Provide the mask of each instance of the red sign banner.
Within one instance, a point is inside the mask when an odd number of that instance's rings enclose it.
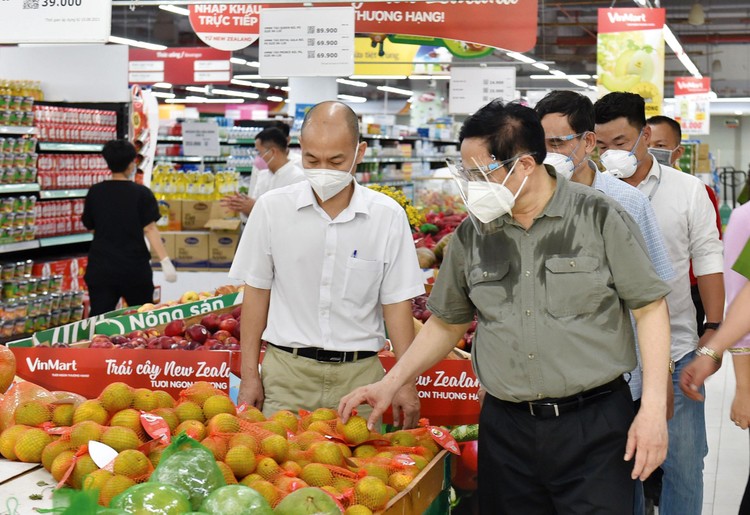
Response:
[[[473,371],[471,360],[465,359],[450,360],[445,359],[423,373],[417,379],[417,390],[420,401],[420,417],[428,419],[431,425],[452,425],[473,424],[479,422],[480,406],[478,399],[479,382]],[[387,373],[396,363],[395,358],[381,356],[380,359]],[[388,423],[392,422],[392,413],[390,409],[383,416],[384,422]]]
[[[691,77],[676,77],[674,84],[674,95],[677,96],[701,94],[708,94],[711,90],[711,79],[708,77],[699,78]]]
[[[213,351],[201,352],[195,351],[112,349],[56,348],[40,346],[36,347],[11,347],[17,362],[17,376],[52,391],[61,390],[76,393],[89,398],[97,397],[109,383],[121,381],[135,388],[162,389],[176,397],[180,391],[191,386],[195,381],[207,381],[224,392],[229,392],[229,383],[231,352],[223,351]]]
[[[203,42],[210,46],[221,50],[232,51],[243,49],[256,41],[259,35],[260,15],[261,6],[257,4],[197,4],[189,6],[189,18],[192,28]]]
[[[665,9],[661,8],[614,8],[608,9],[602,8],[598,10],[598,33],[604,33],[625,32],[636,31],[653,30],[657,29],[661,30],[665,23],[666,15]]]
[[[355,32],[360,33],[395,34],[443,38],[520,52],[525,52],[535,48],[537,33],[538,0],[476,0],[462,1],[451,0],[444,1],[409,3],[343,3],[315,4],[314,8],[352,5],[355,10]],[[217,12],[201,12],[197,25],[193,20],[198,13],[197,6],[190,6],[190,19],[194,29],[204,42],[218,48],[225,48],[241,34],[257,37],[259,24],[254,21],[259,14],[255,12],[243,18],[240,13],[232,13],[230,5],[214,5],[209,7]],[[204,38],[202,34],[219,34],[232,35],[232,39],[228,37]],[[304,7],[304,4],[286,4],[282,7]],[[503,23],[499,20],[512,20],[512,23]],[[219,7],[228,8],[218,13]],[[255,8],[261,9],[256,3]]]
[[[229,84],[231,79],[231,73],[230,52],[207,47],[181,47],[155,51],[130,47],[129,52],[129,84],[149,85],[159,82],[165,82],[182,85],[189,84]]]

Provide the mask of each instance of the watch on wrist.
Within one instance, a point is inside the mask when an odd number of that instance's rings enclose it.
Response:
[[[672,359],[670,359],[669,362],[669,371],[670,375],[675,373],[675,361]]]
[[[710,357],[713,361],[719,365],[721,365],[722,361],[722,356],[712,349],[708,347],[703,346],[699,346],[695,352],[697,356],[706,356]]]
[[[706,330],[716,330],[720,327],[721,323],[722,322],[705,322],[703,325],[704,332]]]

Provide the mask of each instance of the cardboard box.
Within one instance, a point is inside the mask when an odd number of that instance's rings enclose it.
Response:
[[[208,221],[204,224],[204,228],[212,230],[228,231],[239,232],[241,221],[238,212],[229,209],[223,206],[218,201],[212,203],[210,207]]]
[[[691,171],[693,174],[698,173],[711,173],[710,159],[698,159],[695,164],[695,169]]]
[[[709,144],[707,143],[701,143],[697,145],[696,144],[697,150],[697,159],[700,160],[708,160],[709,156]]]
[[[210,218],[211,206],[212,202],[196,201],[190,201],[186,200],[181,202],[181,225],[182,230],[202,230]]]
[[[441,450],[407,487],[389,501],[382,513],[386,515],[421,515],[430,512],[429,508],[438,495],[450,486],[450,454],[445,450]]]
[[[165,232],[160,232],[160,236],[168,256],[172,259],[175,255],[175,248],[176,234],[180,234],[178,233],[169,232],[163,231]],[[151,260],[153,263],[158,265],[160,261],[153,248],[151,250]]]
[[[208,266],[209,254],[209,231],[184,231],[175,234],[175,247],[173,257],[173,262],[176,266],[203,267]]]
[[[178,231],[182,230],[182,201],[178,200],[159,200],[158,204],[161,217],[156,223],[157,227],[162,231]]]
[[[232,263],[240,236],[240,233],[235,231],[211,231],[209,234],[209,266],[219,268],[229,268]]]

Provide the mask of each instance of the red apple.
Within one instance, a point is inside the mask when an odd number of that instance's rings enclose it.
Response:
[[[181,336],[185,334],[186,326],[184,320],[178,319],[170,322],[165,326],[164,333],[167,336]]]
[[[213,334],[213,338],[221,342],[224,342],[227,338],[231,337],[231,333],[229,331],[221,329],[217,331]]]
[[[138,330],[136,330],[131,332],[126,336],[131,339],[131,340],[135,338],[144,338],[144,339],[148,338],[148,336],[144,331]]]
[[[115,335],[110,338],[110,339],[114,345],[118,346],[123,345],[129,342],[130,341],[126,336],[122,335]]]
[[[156,337],[161,336],[161,334],[159,330],[155,328],[153,328],[146,330],[146,332],[147,336],[152,337]]]
[[[242,306],[238,306],[232,310],[231,314],[233,318],[237,319],[241,316]]]
[[[146,348],[151,349],[161,349],[161,344],[158,337],[152,337],[147,340],[147,343]]]
[[[123,344],[118,348],[123,349],[134,349],[136,348],[132,343],[128,342]]]
[[[202,345],[205,347],[209,348],[213,346],[213,345],[220,344],[223,342],[215,338],[210,338],[206,340],[206,342]]]
[[[239,345],[239,340],[233,336],[231,336],[225,340],[224,343],[224,344],[228,346],[233,345]]]
[[[114,347],[113,343],[108,339],[98,339],[100,340],[92,341],[89,347],[90,348],[108,349]]]
[[[220,321],[219,316],[214,313],[209,313],[202,318],[200,322],[208,331],[212,333],[218,330]]]
[[[139,337],[135,338],[132,338],[129,342],[135,346],[135,347],[146,348],[147,344],[147,343],[146,339]]]
[[[167,336],[162,336],[158,338],[158,341],[161,349],[171,349],[172,345],[176,343],[171,337]]]
[[[225,313],[219,316],[219,320],[222,321],[229,319],[232,319],[233,317],[231,313]]]
[[[241,325],[238,319],[238,322],[236,326],[232,331],[232,336],[238,340],[241,340],[241,335],[240,337],[241,331]]]
[[[203,346],[202,345],[202,344],[196,341],[191,341],[185,348],[185,350],[196,350]]]
[[[229,318],[221,321],[219,325],[220,329],[228,332],[231,334],[234,329],[238,326],[238,321],[233,318]]]
[[[209,331],[202,325],[198,324],[194,324],[186,328],[186,336],[188,340],[202,344],[207,340],[209,336]]]

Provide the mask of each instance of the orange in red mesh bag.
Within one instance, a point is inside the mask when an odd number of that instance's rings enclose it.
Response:
[[[240,484],[251,487],[263,496],[270,505],[274,507],[279,503],[284,496],[283,492],[271,482],[265,479],[257,473],[254,473],[247,476],[240,481]]]
[[[53,417],[58,406],[65,405],[58,411],[55,425],[61,426],[66,425],[71,425],[73,413],[78,405],[85,401],[85,397],[67,392],[51,392],[30,382],[19,382],[13,384],[0,401],[0,432],[16,423],[24,423],[24,425],[36,426],[53,421]],[[35,424],[30,424],[15,421],[15,412],[21,406],[30,403],[24,416],[25,422],[43,420]]]

